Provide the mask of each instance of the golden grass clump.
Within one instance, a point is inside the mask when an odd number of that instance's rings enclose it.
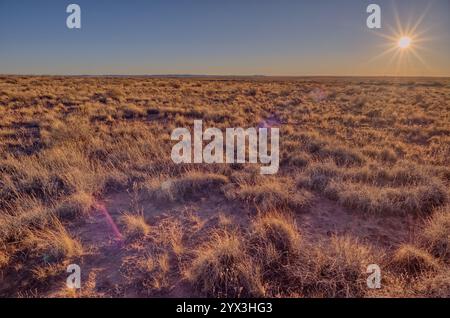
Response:
[[[259,258],[262,264],[274,264],[281,265],[291,261],[300,253],[302,246],[302,239],[294,219],[288,215],[277,212],[268,212],[252,221],[249,234],[251,243],[254,247],[255,258]]]
[[[418,215],[425,214],[446,203],[448,199],[447,189],[440,182],[436,182],[426,185],[422,185],[415,187],[396,188],[392,187],[377,187],[363,184],[344,182],[332,181],[325,187],[325,193],[331,198],[336,200],[343,205],[363,212],[382,214],[386,213],[391,214],[398,214],[402,215],[412,213]]]
[[[305,187],[315,191],[324,191],[330,181],[341,174],[340,170],[334,162],[327,161],[322,163],[314,163],[309,165],[306,170],[304,174],[299,177],[297,181],[299,187]]]
[[[373,264],[376,257],[375,251],[369,247],[348,236],[342,237],[333,237],[329,243],[321,247],[316,245],[310,257],[311,261],[310,265],[312,269],[310,277],[306,277],[304,284],[304,288],[309,295],[323,297],[364,297],[368,290],[366,269],[369,264]]]
[[[124,227],[124,232],[127,238],[137,238],[145,236],[149,234],[151,229],[149,225],[147,224],[145,219],[143,215],[139,214],[134,214],[126,212],[120,217],[120,221]]]
[[[21,241],[23,238],[30,229],[42,229],[47,226],[51,225],[53,214],[51,209],[46,207],[39,201],[34,198],[26,196],[20,197],[21,203],[20,205],[14,205],[9,208],[6,213],[0,215],[0,242],[15,241]]]
[[[340,146],[327,146],[314,153],[318,156],[325,159],[329,157],[333,159],[335,163],[339,166],[360,166],[365,163],[365,158],[358,152],[348,147]]]
[[[359,168],[346,170],[342,175],[344,179],[354,182],[363,182],[371,185],[391,187],[414,186],[423,185],[432,181],[429,175],[427,175],[423,168],[417,165],[398,165],[391,167],[377,166],[373,164]]]
[[[365,157],[360,152],[345,145],[339,145],[334,139],[314,133],[302,133],[300,136],[301,145],[300,149],[306,149],[314,158],[322,160],[332,160],[336,165],[349,167],[352,166],[359,166],[365,163],[366,161]]]
[[[175,255],[180,256],[184,252],[185,248],[183,244],[183,237],[185,233],[185,229],[181,223],[178,219],[169,218],[161,221],[156,230],[157,230],[156,241],[159,245],[164,247],[164,248],[172,250]]]
[[[301,288],[301,282],[297,279],[293,278],[293,274],[298,268],[298,264],[303,263],[305,254],[305,244],[303,244],[303,239],[298,229],[295,221],[292,217],[285,213],[272,211],[259,216],[252,221],[248,233],[248,240],[247,249],[253,260],[261,269],[261,274],[264,284],[267,296],[286,295],[292,295]]]
[[[448,267],[443,270],[437,273],[432,273],[425,275],[415,282],[414,288],[415,292],[419,297],[438,298],[450,298],[450,270]]]
[[[52,226],[39,230],[30,230],[26,236],[22,243],[25,247],[31,249],[32,252],[42,257],[42,260],[46,263],[57,262],[69,258],[80,257],[83,253],[83,249],[81,243],[70,235],[65,228],[63,224],[54,218],[52,221]]]
[[[55,209],[56,215],[63,219],[71,219],[76,217],[85,216],[90,212],[95,202],[93,196],[83,192],[79,193],[76,193],[72,195],[59,204]]]
[[[426,224],[421,234],[421,242],[432,254],[450,264],[450,212],[448,206],[436,210],[433,215],[429,219]]]
[[[170,179],[162,181],[158,180],[153,180],[147,184],[146,189],[150,197],[161,200],[169,200],[173,201],[176,200],[193,198],[200,195],[206,191],[217,192],[221,193],[221,187],[227,183],[228,183],[228,177],[218,174],[197,172],[193,171],[188,173],[185,175],[178,178]]]
[[[440,266],[436,259],[426,251],[419,248],[415,246],[408,244],[403,244],[396,250],[391,261],[391,266],[396,270],[407,274],[413,276],[429,271],[434,271],[439,270]]]
[[[7,266],[9,262],[10,258],[6,250],[0,250],[0,269],[1,269]]]
[[[122,116],[127,119],[131,119],[135,118],[144,117],[146,114],[145,110],[142,108],[132,104],[126,104],[128,105],[123,105],[120,109],[122,113]]]
[[[197,250],[197,256],[186,273],[187,280],[204,296],[215,297],[260,297],[264,296],[264,292],[258,267],[252,261],[245,251],[245,246],[243,243],[243,237],[236,233],[222,232],[216,232],[210,241]]]
[[[140,272],[142,272],[143,276],[138,278],[138,281],[148,292],[155,291],[161,292],[170,287],[169,277],[170,273],[170,258],[168,252],[162,252],[164,253],[152,254],[147,256],[139,260],[137,265]]]
[[[273,209],[287,209],[298,212],[304,210],[309,206],[311,198],[310,193],[302,189],[294,190],[290,190],[289,184],[283,184],[282,182],[275,179],[265,179],[262,183],[253,185],[253,184],[241,183],[238,188],[229,188],[226,193],[227,198],[240,200],[262,212],[269,211]]]

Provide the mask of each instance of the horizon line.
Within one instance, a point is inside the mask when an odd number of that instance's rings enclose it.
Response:
[[[242,75],[244,74],[236,75],[230,74],[226,75],[214,74],[179,74],[175,73],[159,74],[31,74],[21,73],[23,74],[15,73],[0,73],[0,76],[9,76],[46,77],[44,76],[51,77],[134,77],[179,78],[205,78],[209,77],[236,78],[313,78],[423,78],[434,79],[432,78],[450,79],[450,75],[276,75],[256,74]]]

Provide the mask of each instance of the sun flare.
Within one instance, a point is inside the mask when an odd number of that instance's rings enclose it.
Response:
[[[413,72],[419,68],[430,69],[430,67],[424,59],[422,54],[428,49],[425,43],[432,40],[428,33],[430,29],[422,24],[427,11],[426,9],[421,15],[414,19],[414,24],[407,20],[401,21],[397,11],[395,14],[395,25],[388,25],[388,32],[375,32],[375,34],[387,40],[384,44],[379,45],[384,48],[380,53],[371,58],[370,62],[383,58],[385,58],[385,69],[387,73],[398,75],[405,75]]]
[[[405,37],[401,37],[398,42],[398,47],[402,49],[406,49],[406,48],[410,47],[412,40],[410,37],[404,36]]]

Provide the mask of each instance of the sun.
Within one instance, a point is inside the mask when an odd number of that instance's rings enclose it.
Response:
[[[398,13],[397,9],[394,9],[394,25],[387,24],[387,32],[381,32],[373,31],[375,35],[379,36],[388,41],[379,44],[383,49],[369,60],[369,64],[380,59],[384,59],[386,74],[401,75],[411,74],[420,68],[429,70],[430,66],[421,55],[429,48],[425,43],[434,40],[429,34],[430,26],[426,26],[423,22],[431,5],[428,5],[426,9],[418,16],[407,19],[402,21]]]
[[[407,36],[404,36],[400,38],[398,42],[398,47],[402,49],[406,49],[406,48],[410,47],[412,40],[411,38]]]

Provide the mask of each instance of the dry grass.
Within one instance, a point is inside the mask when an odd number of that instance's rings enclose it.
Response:
[[[450,275],[448,269],[447,269],[438,273],[434,273],[427,275],[417,282],[416,293],[421,297],[446,298],[448,298],[450,294]]]
[[[4,251],[0,251],[0,269],[2,269],[2,268],[7,266],[9,262],[9,255]]]
[[[143,215],[141,214],[138,215],[125,212],[120,218],[121,223],[123,224],[124,230],[125,235],[129,238],[139,238],[145,236],[149,234],[151,229],[149,225],[147,224],[145,219]]]
[[[398,166],[389,170],[374,166],[361,168],[343,169],[332,162],[327,161],[323,163],[316,163],[309,166],[298,180],[298,186],[301,188],[305,187],[324,194],[329,198],[338,202],[342,205],[358,211],[379,214],[408,214],[423,215],[428,214],[434,209],[448,203],[449,197],[446,181],[429,174],[417,167],[407,166]]]
[[[398,248],[398,249],[393,256],[392,261],[392,266],[397,270],[414,276],[428,271],[435,271],[440,268],[439,263],[434,259],[432,255],[421,249],[412,245],[406,244]]]
[[[424,186],[401,188],[383,187],[382,189],[373,186],[348,183],[341,183],[333,182],[329,184],[325,190],[331,198],[337,198],[338,202],[345,206],[364,212],[372,213],[399,214],[426,214],[448,201],[447,189],[440,183],[434,183]]]
[[[146,184],[146,188],[148,195],[152,198],[159,200],[171,200],[169,201],[191,199],[196,197],[207,190],[211,192],[220,192],[222,186],[228,182],[228,180],[225,176],[217,174],[194,172],[190,172],[181,177],[162,181],[160,180],[152,180]]]
[[[448,206],[435,211],[428,221],[422,233],[421,238],[422,243],[432,254],[450,264],[450,212]]]
[[[211,241],[200,248],[197,252],[197,256],[192,264],[192,268],[186,272],[187,279],[191,282],[202,295],[217,297],[259,297],[264,295],[264,290],[261,283],[258,268],[251,262],[251,258],[245,253],[242,243],[243,238],[234,233],[222,232],[224,233],[215,233]]]
[[[368,295],[366,268],[379,256],[369,247],[349,237],[333,237],[330,242],[317,245],[306,242],[301,236],[294,220],[288,215],[273,211],[255,219],[245,236],[232,232],[222,231],[217,233],[197,251],[197,255],[186,275],[188,281],[195,285],[202,295],[224,297],[228,296],[253,297],[265,295],[271,297],[281,296],[286,297],[300,296],[309,297],[362,297]]]
[[[249,183],[245,181],[239,184],[239,186],[235,188],[230,188],[226,190],[226,196],[231,199],[236,199],[256,208],[258,211],[269,211],[272,209],[290,209],[297,212],[303,211],[308,207],[311,197],[309,193],[303,190],[292,189],[295,187],[289,185],[289,180],[284,180],[280,181],[275,179],[268,179],[256,184]]]
[[[86,193],[75,193],[63,201],[56,207],[55,212],[60,218],[65,219],[73,219],[73,218],[86,216],[91,210],[94,204],[94,198],[90,195]]]
[[[313,254],[312,263],[312,278],[308,283],[307,290],[312,289],[308,292],[315,296],[326,297],[363,297],[369,292],[366,281],[368,276],[365,273],[368,265],[374,263],[375,258],[381,259],[376,252],[369,247],[349,237],[333,237],[329,244],[321,248],[317,248]]]
[[[155,290],[160,291],[165,289],[169,287],[169,278],[170,270],[169,257],[168,253],[161,253],[161,254],[144,258],[138,265],[140,270],[144,272],[145,274],[144,278],[141,281],[142,286],[146,289],[151,290]]]
[[[271,265],[280,266],[293,260],[300,253],[302,246],[302,239],[294,219],[288,215],[272,211],[257,218],[252,222],[250,232],[250,240],[254,247],[254,251],[258,256],[264,265],[273,266]]]
[[[42,258],[45,263],[49,263],[81,256],[83,253],[83,249],[81,243],[77,240],[71,237],[71,236],[67,231],[62,223],[53,218],[51,227],[41,230],[30,230],[27,234],[22,244],[33,253],[43,257]]]
[[[422,296],[449,297],[448,274],[450,238],[449,234],[450,142],[449,107],[450,85],[448,79],[387,79],[365,78],[332,79],[280,78],[229,79],[109,78],[0,76],[0,267],[8,286],[20,277],[24,286],[0,287],[0,295],[17,296],[35,288],[33,276],[47,286],[38,290],[46,295],[47,290],[56,288],[49,278],[60,274],[64,262],[78,257],[89,264],[90,245],[84,252],[76,234],[84,233],[91,221],[99,218],[95,208],[98,201],[120,195],[136,196],[135,204],[146,206],[141,214],[112,215],[129,237],[140,239],[126,240],[124,250],[114,255],[118,258],[138,259],[132,267],[123,259],[107,260],[118,263],[105,268],[122,268],[118,275],[134,268],[139,274],[138,285],[150,296],[168,295],[184,277],[193,295],[225,297],[237,296],[310,297]],[[271,116],[280,120],[280,170],[275,176],[260,176],[258,164],[177,165],[172,162],[170,134],[175,127],[192,127],[194,119],[202,119],[205,127],[254,127]],[[329,237],[323,229],[312,230],[298,220],[305,214],[333,233],[333,213],[324,216],[318,203],[332,205],[330,211],[345,211],[365,224],[369,217],[380,218],[380,223],[368,233],[363,228]],[[386,237],[384,221],[393,217],[399,222],[413,220],[418,228],[427,220],[415,243],[404,240],[389,263],[384,257],[399,242],[393,237]],[[386,288],[378,293],[365,288],[366,267],[369,263],[388,264],[383,268]],[[232,216],[224,212],[212,220],[203,217],[212,207],[203,206],[211,201],[237,213]],[[94,286],[84,296],[117,296],[115,290],[104,291]],[[184,209],[198,209],[198,220],[181,215]],[[119,280],[120,290],[137,288]],[[97,249],[96,240],[104,230],[87,242]],[[375,243],[379,237],[388,242],[386,246]],[[135,272],[126,276],[134,285]],[[134,206],[120,211],[142,211]],[[92,272],[92,280],[102,279]],[[366,239],[358,241],[356,233]],[[24,272],[20,268],[34,268]]]

